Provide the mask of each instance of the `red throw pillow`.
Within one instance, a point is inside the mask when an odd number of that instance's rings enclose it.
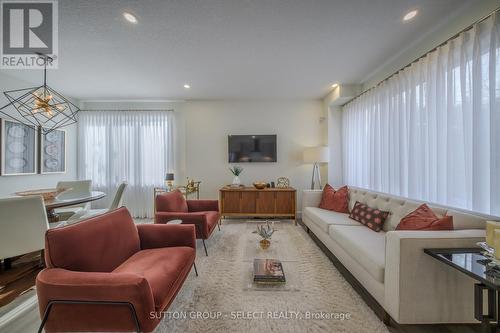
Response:
[[[441,230],[453,230],[453,216],[444,216],[443,218],[439,218],[425,203],[418,207],[418,208],[401,219],[400,222],[396,228],[396,230],[434,230],[432,231]]]
[[[165,193],[157,196],[156,199],[156,203],[157,211],[170,212],[188,212],[188,207],[187,202],[180,190],[176,190],[174,191]]]
[[[348,218],[350,218],[363,224],[373,230],[378,232],[382,229],[383,225],[389,214],[389,212],[370,207],[357,201],[356,202]]]
[[[333,187],[328,184],[326,184],[323,190],[322,195],[321,201],[319,205],[319,208],[325,209],[337,212],[344,213],[349,213],[348,206],[348,187],[344,186],[340,188],[336,191]]]

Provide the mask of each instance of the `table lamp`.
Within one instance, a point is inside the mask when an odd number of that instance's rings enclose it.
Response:
[[[313,163],[313,170],[311,184],[311,189],[315,189],[315,182],[317,177],[319,188],[322,189],[321,177],[320,172],[319,163],[329,163],[329,151],[328,147],[322,146],[317,147],[310,147],[305,149],[303,153],[303,159],[304,163]]]
[[[172,191],[174,178],[174,173],[167,173],[165,177],[165,181],[166,185],[167,186],[169,191]]]

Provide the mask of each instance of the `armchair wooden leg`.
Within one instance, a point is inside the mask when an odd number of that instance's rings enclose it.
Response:
[[[193,263],[193,265],[195,272],[196,277],[198,277],[198,273],[197,268],[195,263]]]

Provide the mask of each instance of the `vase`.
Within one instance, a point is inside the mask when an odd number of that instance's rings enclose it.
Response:
[[[261,248],[264,250],[265,250],[269,247],[271,243],[270,241],[266,239],[261,239],[259,243]]]
[[[233,180],[232,185],[237,186],[239,186],[241,183],[239,176],[234,176]]]

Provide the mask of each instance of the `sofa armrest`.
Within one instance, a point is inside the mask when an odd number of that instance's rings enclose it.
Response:
[[[152,224],[144,224],[142,225],[137,225],[141,245],[141,249],[146,249],[167,247],[186,246],[195,249],[196,247],[195,225],[174,225]]]
[[[50,301],[101,301],[126,302],[132,304],[140,321],[141,328],[145,329],[151,326],[150,313],[155,310],[154,300],[151,288],[147,280],[142,276],[131,273],[83,272],[71,271],[59,268],[49,268],[41,271],[38,275],[36,281],[36,289],[38,297],[40,315],[43,315]],[[52,308],[46,327],[50,332],[53,325],[60,327],[72,327],[71,320],[78,320],[83,317],[101,317],[120,315],[124,315],[123,324],[133,324],[129,308],[117,305],[100,306],[92,305],[63,305],[59,304]],[[86,324],[82,323],[83,330]]]
[[[188,210],[189,212],[210,211],[219,211],[219,207],[218,200],[187,200]]]
[[[318,207],[321,201],[322,194],[322,190],[303,190],[302,193],[302,211],[303,213],[305,207]]]
[[[464,274],[424,253],[424,248],[465,248],[476,247],[477,242],[484,241],[485,230],[468,230],[438,231],[389,231],[386,235],[385,288],[384,307],[395,321],[401,324],[446,323],[461,323],[474,322],[473,315],[473,288],[474,280]]]

